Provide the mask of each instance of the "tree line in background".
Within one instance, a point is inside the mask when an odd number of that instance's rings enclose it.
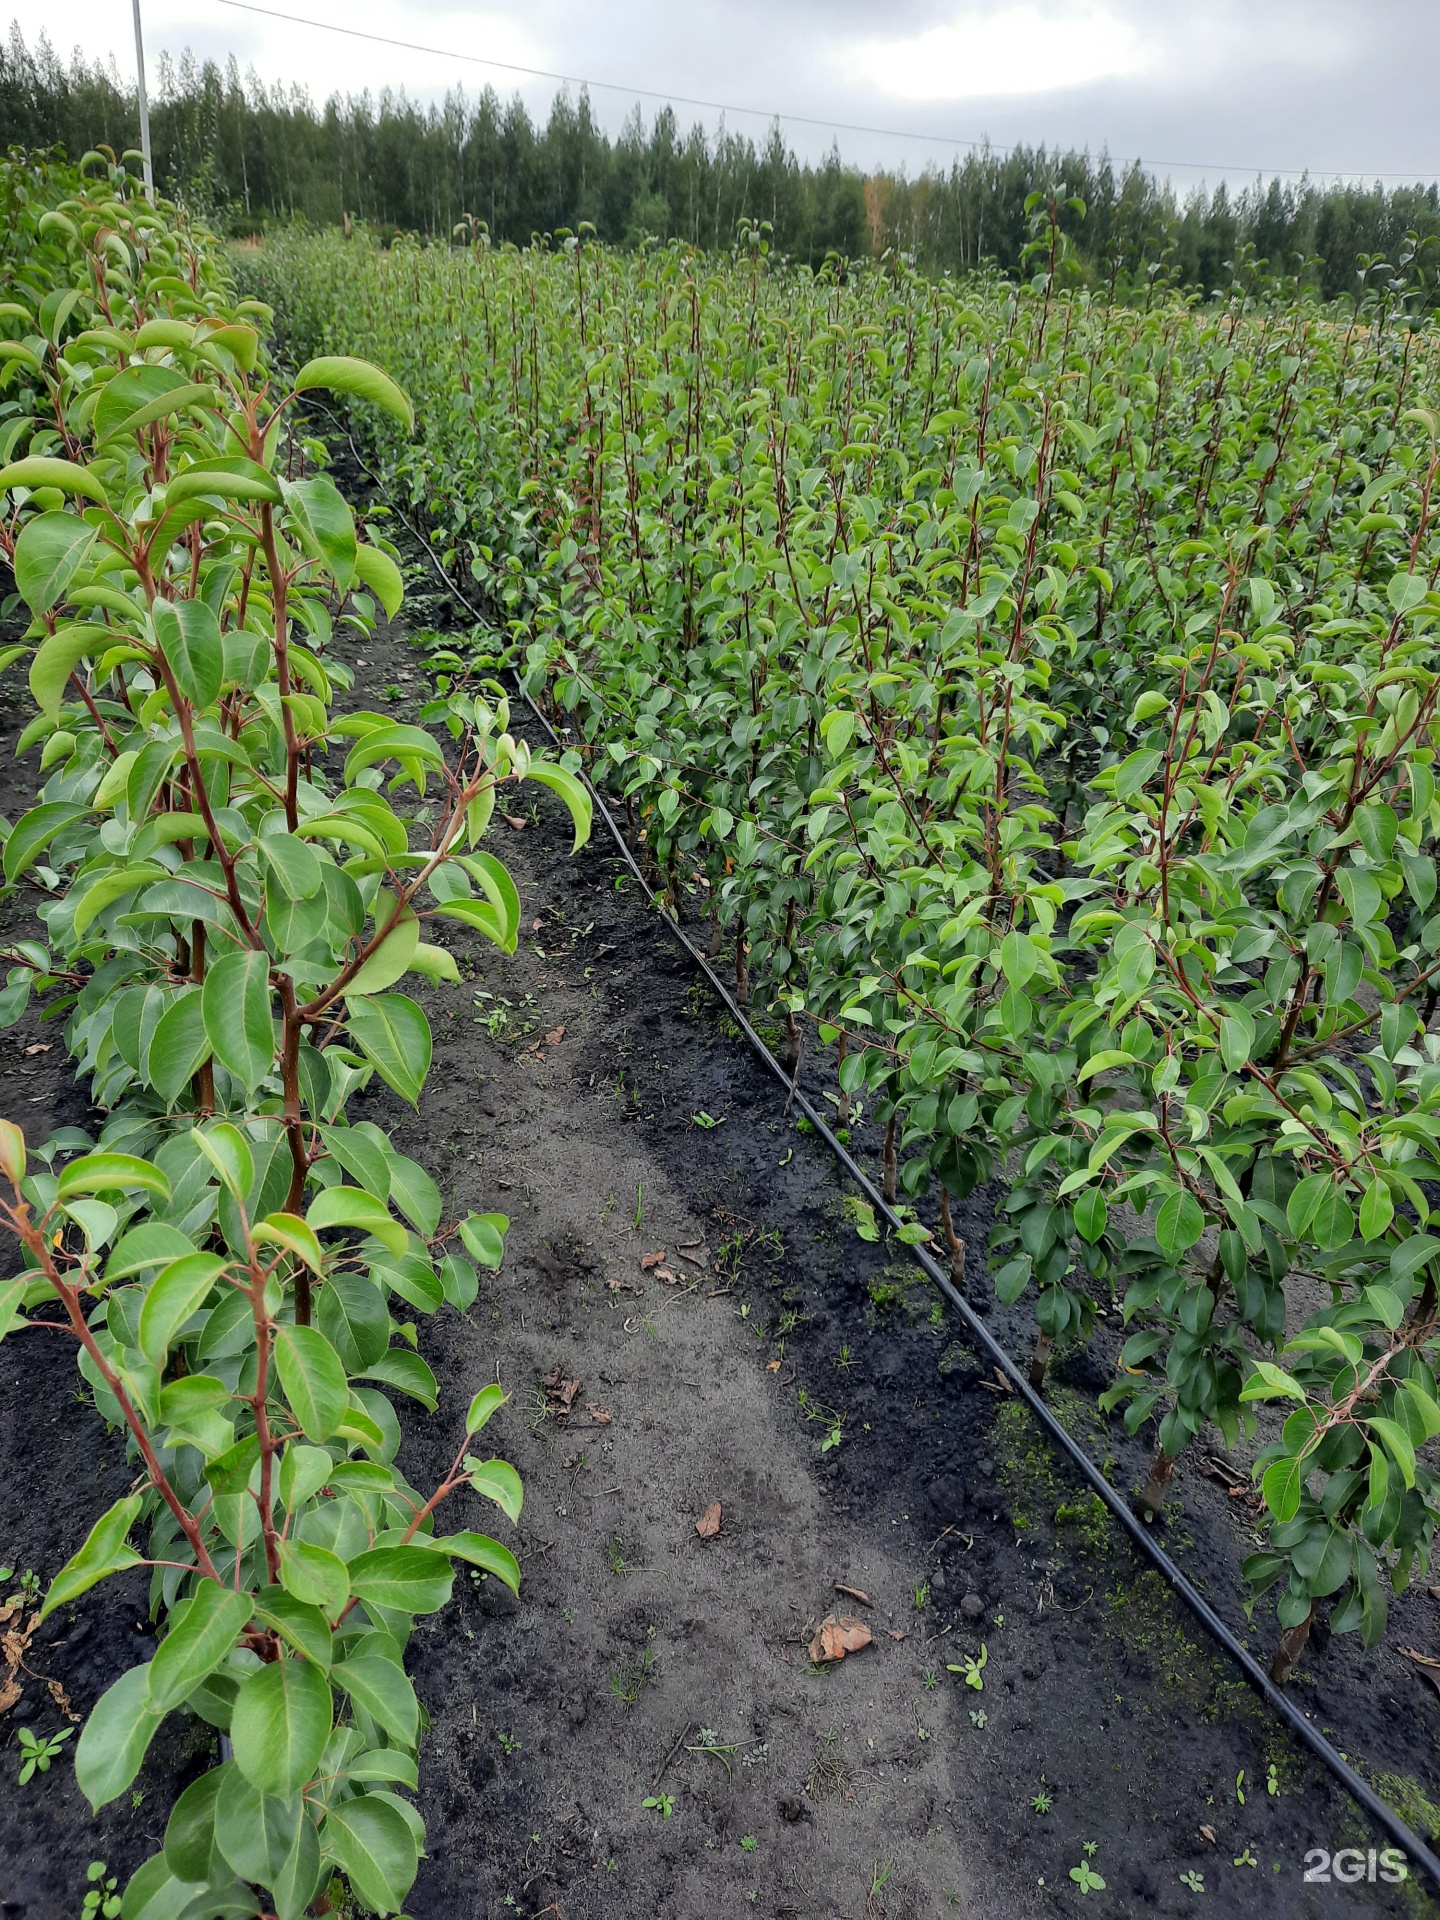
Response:
[[[1011,272],[1025,265],[1027,195],[1060,182],[1085,205],[1062,216],[1071,229],[1070,272],[1125,288],[1158,272],[1206,292],[1231,280],[1236,264],[1250,259],[1333,298],[1356,291],[1362,276],[1435,294],[1440,245],[1440,188],[1258,183],[1243,191],[1200,188],[1183,200],[1139,166],[1041,147],[978,151],[909,179],[903,172],[862,174],[833,149],[820,165],[799,160],[776,122],[762,141],[696,124],[685,134],[668,106],[647,125],[637,108],[614,139],[596,125],[587,95],[557,94],[541,127],[518,99],[451,91],[441,105],[422,105],[390,91],[332,98],[318,109],[307,92],[186,55],[177,63],[162,54],[151,118],[157,184],[236,235],[281,217],[329,225],[349,216],[380,229],[448,235],[465,214],[485,223],[494,242],[517,242],[589,222],[603,241],[633,245],[652,235],[711,249],[730,245],[742,218],[770,224],[776,251],[818,266],[830,252],[851,258],[897,249],[931,270],[965,272],[989,263]],[[99,143],[119,151],[139,144],[135,90],[114,68],[75,54],[67,67],[42,34],[32,51],[15,23],[0,50],[0,139],[79,155]]]

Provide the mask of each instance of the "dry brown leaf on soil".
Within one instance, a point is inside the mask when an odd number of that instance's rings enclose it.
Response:
[[[46,1681],[47,1688],[54,1702],[61,1712],[74,1724],[79,1724],[83,1717],[74,1710],[68,1695],[59,1681],[52,1678]]]
[[[719,1502],[708,1504],[695,1523],[695,1530],[701,1539],[713,1539],[720,1532],[722,1516],[722,1507]]]
[[[868,1607],[873,1604],[866,1593],[852,1586],[836,1582],[834,1586],[834,1591]]]
[[[0,1683],[0,1714],[5,1713],[21,1697],[22,1689],[12,1674]]]
[[[841,1660],[848,1654],[863,1649],[874,1641],[869,1627],[852,1615],[832,1615],[825,1616],[809,1646],[810,1659],[816,1664]]]
[[[697,1252],[687,1251],[683,1246],[676,1249],[680,1259],[705,1271],[708,1265],[708,1257],[704,1251]]]
[[[1401,1656],[1414,1664],[1418,1670],[1417,1676],[1427,1681],[1440,1693],[1440,1662],[1413,1649],[1401,1647],[1396,1650]]]
[[[564,1036],[566,1030],[565,1025],[561,1024],[545,1035],[545,1044],[550,1047],[558,1046]]]
[[[525,830],[527,823],[523,818],[516,816],[502,815],[505,824],[515,831],[521,831]]]
[[[51,1043],[32,1043],[24,1048],[25,1057],[32,1057],[39,1054],[48,1053],[51,1049]]]
[[[1199,1829],[1200,1834],[1213,1845],[1217,1845],[1218,1843],[1214,1830],[1209,1825],[1202,1825]]]
[[[599,1407],[593,1403],[587,1403],[587,1410],[598,1425],[609,1425],[612,1421],[613,1417],[610,1412]]]
[[[689,1284],[684,1276],[677,1274],[667,1266],[662,1266],[656,1269],[656,1277],[660,1278],[666,1285],[685,1285]]]
[[[777,1359],[767,1363],[766,1370],[772,1372],[778,1373],[781,1367],[782,1363],[779,1359]]]
[[[666,1250],[663,1248],[648,1254],[642,1255],[640,1263],[643,1271],[649,1271],[663,1264],[667,1257]]]
[[[566,1415],[573,1410],[573,1404],[581,1388],[581,1380],[565,1378],[561,1367],[557,1365],[544,1377],[543,1384],[547,1398],[553,1410]]]

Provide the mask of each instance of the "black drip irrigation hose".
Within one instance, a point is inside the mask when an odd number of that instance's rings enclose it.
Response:
[[[1068,1458],[1134,1544],[1238,1668],[1250,1686],[1404,1853],[1407,1865],[1421,1867],[1440,1890],[1440,1857],[1410,1828],[1273,1681],[1136,1515],[1031,1385],[1028,1376],[992,1334],[947,1273],[923,1246],[907,1244],[906,1250],[954,1307],[972,1342],[1002,1374],[1053,1443]],[[662,920],[698,968],[762,1063],[786,1089],[789,1103],[796,1105],[889,1229],[898,1233],[904,1223],[754,1028],[722,978],[672,915],[665,911],[620,830],[605,799],[582,770],[581,776],[620,854]],[[428,538],[397,505],[384,481],[361,455],[348,429],[331,413],[358,464],[380,488],[391,508],[419,542],[449,594],[483,627],[490,624],[445,571]],[[563,750],[563,742],[516,672],[517,691],[554,746]]]

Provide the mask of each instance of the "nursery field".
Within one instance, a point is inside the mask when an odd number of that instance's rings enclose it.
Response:
[[[1249,1688],[1093,1490],[1131,1501],[1216,1611],[1423,1843],[1440,1837],[1434,1573],[1440,1087],[1437,733],[1436,342],[1394,274],[1342,313],[1263,283],[1114,307],[1068,287],[1056,205],[1036,200],[1031,284],[925,282],[899,265],[796,273],[746,230],[732,259],[609,253],[570,235],[526,252],[291,236],[232,257],[96,154],[79,168],[0,166],[0,544],[5,582],[0,1181],[0,1486],[4,1915],[180,1920],[321,1913],[886,1917],[1434,1911],[1424,1873]],[[1085,1484],[913,1257],[931,1248],[1103,1477]],[[884,1194],[867,1196],[796,1102],[824,1111]],[[727,1006],[674,939],[678,923],[725,969]],[[743,1014],[785,1064],[778,1078],[744,1046]]]

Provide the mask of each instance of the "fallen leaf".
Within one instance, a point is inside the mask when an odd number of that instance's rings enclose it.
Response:
[[[1200,1834],[1205,1838],[1213,1845],[1217,1845],[1218,1843],[1214,1830],[1208,1825],[1202,1825],[1199,1829]]]
[[[537,917],[532,922],[532,931],[540,931],[542,927],[542,920]]]
[[[643,1255],[640,1262],[642,1269],[647,1272],[661,1265],[666,1259],[666,1250],[662,1248],[658,1251]]]
[[[24,1047],[24,1053],[28,1058],[40,1054],[48,1053],[51,1049],[51,1043],[33,1043]]]
[[[572,1411],[574,1401],[581,1387],[580,1379],[565,1379],[561,1366],[556,1365],[544,1378],[543,1383],[547,1398],[553,1410],[565,1414]]]
[[[587,1403],[587,1410],[597,1424],[602,1425],[611,1424],[613,1417],[610,1412],[599,1407],[593,1403]]]
[[[47,1681],[47,1688],[53,1700],[65,1717],[75,1724],[79,1724],[83,1717],[74,1710],[71,1702],[64,1688],[59,1681],[52,1678]]]
[[[695,1530],[702,1539],[711,1539],[720,1532],[723,1506],[717,1502],[707,1506],[695,1523]]]
[[[22,1689],[12,1674],[0,1683],[0,1715],[5,1712],[21,1697]]]
[[[524,831],[527,824],[524,819],[516,816],[502,815],[505,824],[515,831]]]
[[[779,1359],[767,1363],[766,1371],[777,1372],[780,1370],[782,1363]]]
[[[555,1047],[560,1043],[564,1036],[566,1030],[565,1025],[562,1024],[545,1035],[545,1042],[548,1047]]]
[[[836,1582],[833,1587],[836,1592],[852,1599],[868,1607],[872,1605],[870,1598],[862,1591],[851,1586]]]
[[[826,1615],[809,1645],[809,1656],[815,1664],[841,1660],[848,1654],[862,1649],[873,1642],[871,1630],[851,1614],[838,1616]]]
[[[682,1247],[677,1249],[679,1257],[688,1263],[697,1267],[703,1271],[708,1268],[708,1258],[702,1253],[698,1254],[687,1250]]]

